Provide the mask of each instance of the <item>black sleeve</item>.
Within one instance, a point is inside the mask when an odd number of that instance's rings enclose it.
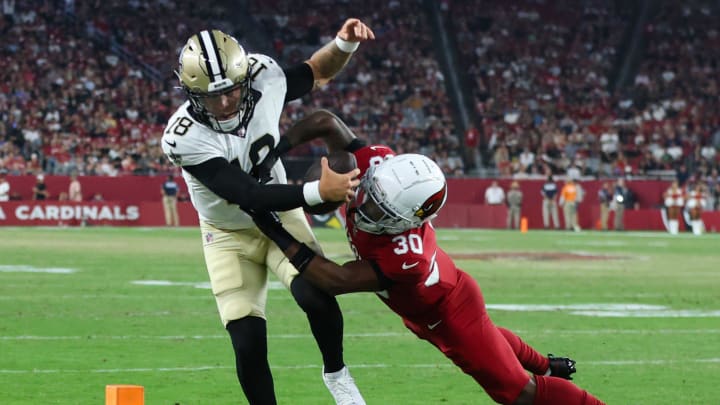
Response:
[[[386,276],[384,274],[380,268],[380,266],[374,261],[369,261],[372,267],[375,272],[379,282],[379,284],[382,289],[386,289],[390,287],[393,283],[393,281]]]
[[[303,206],[305,203],[302,185],[271,184],[262,185],[254,178],[237,166],[231,164],[225,159],[217,157],[196,165],[182,167],[214,193],[231,203],[239,205],[243,210],[258,210],[285,211]]]
[[[303,62],[299,64],[286,69],[284,69],[287,85],[287,90],[285,98],[285,103],[301,97],[307,94],[312,90],[314,83],[314,76],[311,68],[309,64]]]

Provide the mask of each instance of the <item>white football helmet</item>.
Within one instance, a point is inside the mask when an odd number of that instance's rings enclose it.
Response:
[[[384,161],[378,165],[370,167],[361,182],[354,205],[357,209],[355,220],[357,228],[363,231],[375,234],[398,234],[410,229],[419,227],[436,216],[440,208],[444,205],[447,195],[447,186],[443,172],[435,162],[426,156],[417,154],[402,154]]]

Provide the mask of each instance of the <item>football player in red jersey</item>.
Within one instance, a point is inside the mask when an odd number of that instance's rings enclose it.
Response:
[[[456,266],[450,256],[437,245],[435,232],[430,222],[437,214],[447,198],[446,182],[440,167],[424,155],[406,154],[395,156],[390,148],[380,145],[366,145],[355,137],[338,118],[327,112],[320,112],[299,123],[287,133],[293,139],[308,139],[315,136],[324,138],[331,151],[340,147],[354,153],[361,172],[361,184],[354,200],[346,207],[348,240],[357,259],[341,266],[320,256],[287,232],[274,214],[269,212],[255,212],[253,218],[260,229],[275,242],[306,279],[320,288],[334,295],[353,292],[376,292],[380,299],[403,319],[404,324],[417,336],[432,343],[465,372],[474,378],[496,402],[503,404],[556,405],[595,405],[603,403],[568,380],[575,371],[574,361],[566,358],[544,357],[509,330],[495,326],[488,315],[480,288],[474,279]],[[312,121],[324,129],[313,131]]]

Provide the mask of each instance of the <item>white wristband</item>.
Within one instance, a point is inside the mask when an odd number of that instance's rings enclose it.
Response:
[[[344,40],[338,36],[336,36],[335,39],[336,46],[342,51],[348,53],[352,53],[357,50],[359,46],[359,42],[353,42]]]
[[[303,184],[303,193],[306,203],[310,206],[318,205],[324,202],[321,196],[320,191],[319,184],[320,184],[319,180],[310,182]]]

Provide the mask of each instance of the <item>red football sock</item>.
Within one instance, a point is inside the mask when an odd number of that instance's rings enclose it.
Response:
[[[569,381],[560,378],[540,376],[536,375],[535,377],[536,386],[536,394],[533,405],[555,405],[559,404],[568,405],[606,405],[586,391],[581,389]]]
[[[498,330],[500,331],[512,348],[517,358],[524,368],[534,374],[539,375],[545,375],[549,367],[549,362],[548,358],[542,355],[526,343],[519,337],[509,330],[498,326]]]

